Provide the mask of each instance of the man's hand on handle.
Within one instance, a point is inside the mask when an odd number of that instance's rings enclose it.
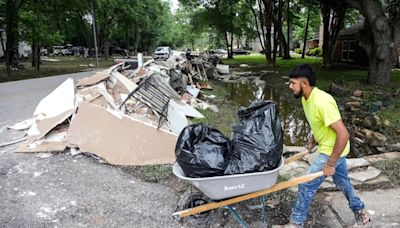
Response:
[[[326,177],[333,176],[335,173],[335,167],[332,167],[327,165],[327,166],[324,167],[322,171],[323,171],[323,175]]]

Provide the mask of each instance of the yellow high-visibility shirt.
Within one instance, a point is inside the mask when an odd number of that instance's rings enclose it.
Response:
[[[326,154],[330,156],[332,153],[333,149],[336,139],[336,133],[332,128],[328,127],[333,123],[341,119],[341,116],[336,102],[332,96],[324,91],[321,90],[316,87],[314,87],[307,101],[303,96],[302,99],[302,104],[305,115],[310,126],[315,140],[318,144],[318,152]],[[345,156],[349,153],[350,149],[350,143],[348,142],[341,156]]]

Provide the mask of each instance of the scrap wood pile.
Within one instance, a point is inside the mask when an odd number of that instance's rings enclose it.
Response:
[[[123,63],[115,65],[106,70],[80,80],[75,85],[73,79],[69,78],[42,100],[35,109],[32,120],[24,121],[9,127],[19,130],[27,129],[27,140],[18,148],[16,152],[45,152],[64,151],[69,147],[73,154],[83,152],[96,155],[111,164],[120,165],[140,165],[173,163],[175,159],[174,151],[178,134],[190,123],[190,118],[205,118],[196,108],[210,108],[218,112],[216,107],[197,98],[201,89],[211,89],[208,83],[208,78],[218,75],[214,63],[205,57],[201,56],[189,59],[175,55],[165,61],[149,60],[134,70],[127,69]]]

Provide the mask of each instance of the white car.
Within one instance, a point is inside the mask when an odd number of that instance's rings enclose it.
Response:
[[[153,56],[154,59],[160,59],[158,58],[167,59],[172,55],[172,51],[171,48],[167,46],[162,46],[164,47],[158,47],[154,53]]]
[[[64,49],[64,46],[53,46],[53,53],[51,54],[56,55],[61,55],[61,53],[62,55],[61,50]]]

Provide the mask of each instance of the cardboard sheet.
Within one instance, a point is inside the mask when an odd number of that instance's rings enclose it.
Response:
[[[96,84],[110,77],[110,75],[106,73],[108,72],[102,71],[104,72],[97,72],[95,75],[88,77],[83,78],[79,80],[76,86],[78,87],[83,86],[88,86]]]
[[[63,122],[73,114],[75,109],[75,93],[74,82],[72,78],[69,78],[65,81],[53,91],[39,102],[34,112],[34,122],[27,132],[28,136],[31,136],[31,139],[39,139],[50,131],[59,124]]]
[[[229,65],[217,64],[216,67],[217,72],[223,74],[228,74],[230,73],[229,69]]]
[[[26,119],[28,120],[21,121],[14,124],[10,126],[7,126],[8,129],[21,131],[24,130],[29,129],[32,125],[34,121],[34,119]]]
[[[66,111],[57,116],[40,120],[38,120],[33,124],[32,129],[33,127],[37,130],[36,132],[32,132],[32,136],[28,134],[32,140],[36,140],[41,138],[44,136],[54,128],[63,122],[73,114],[73,110],[69,110],[71,111]]]
[[[102,158],[111,164],[118,165],[141,165],[164,164],[172,164],[175,160],[175,146],[177,137],[171,133],[161,130],[157,130],[156,127],[147,125],[137,120],[132,119],[125,115],[120,119],[105,109],[101,107],[83,101],[78,108],[78,111],[71,123],[67,136],[67,143],[78,146],[82,152],[86,152],[94,154]]]
[[[74,110],[74,104],[75,96],[74,83],[72,78],[69,78],[65,81],[53,91],[39,102],[34,112],[34,117],[42,116],[43,117],[38,119],[55,117],[63,113],[68,110]]]
[[[170,108],[171,106],[175,109],[181,111],[186,116],[197,118],[204,118],[204,115],[203,115],[198,111],[196,109],[189,105],[188,104],[175,102],[174,100],[170,100],[169,104]]]
[[[113,71],[112,73],[111,71],[111,75],[115,78],[122,84],[124,85],[127,90],[128,91],[130,92],[134,90],[138,86],[133,82],[131,81],[123,75],[117,71]]]
[[[62,129],[54,130],[49,133],[43,138],[39,140],[32,141],[31,139],[23,143],[17,148],[15,152],[25,152],[29,153],[40,152],[63,152],[67,147],[67,143],[66,145],[65,139],[67,131],[67,127],[63,125]]]
[[[175,133],[179,135],[184,128],[188,125],[188,121],[186,117],[182,111],[176,110],[174,106],[169,106],[167,116],[168,121],[170,130]]]

